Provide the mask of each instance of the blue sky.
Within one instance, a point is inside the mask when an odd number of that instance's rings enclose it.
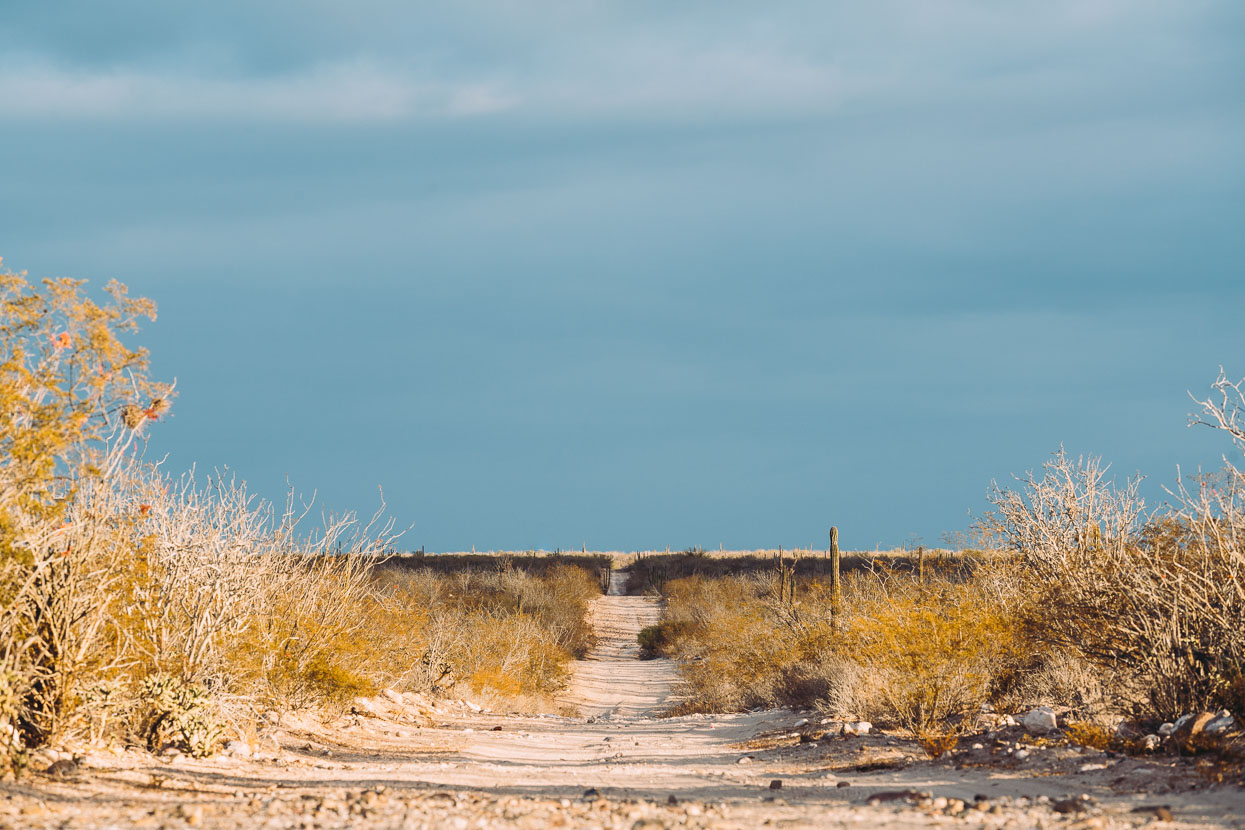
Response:
[[[178,379],[180,399],[151,442],[172,468],[229,466],[267,497],[281,497],[286,479],[330,508],[371,512],[379,485],[411,548],[821,546],[832,523],[850,548],[938,540],[983,508],[988,483],[1039,465],[1056,448],[1104,455],[1119,475],[1145,471],[1155,500],[1180,465],[1214,464],[1227,442],[1185,427],[1189,390],[1204,390],[1220,367],[1245,376],[1245,6],[1234,0],[800,3],[400,2],[14,3],[0,7],[0,256],[33,274],[121,280],[160,303],[160,319],[144,331],[159,376]]]

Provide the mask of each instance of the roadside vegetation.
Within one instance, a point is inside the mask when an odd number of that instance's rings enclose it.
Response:
[[[305,708],[343,712],[355,698],[387,690],[473,697],[547,711],[568,679],[569,663],[593,646],[588,603],[611,585],[613,559],[603,555],[396,555],[399,536],[380,511],[369,519],[321,514],[291,496],[282,506],[263,502],[227,474],[173,476],[143,456],[150,434],[170,411],[175,389],[149,377],[147,351],[126,344],[156,306],[112,282],[98,303],[77,280],[30,280],[0,269],[0,689],[0,773],[20,771],[33,748],[69,740],[108,741],[206,755],[253,727],[262,713]],[[1106,729],[1124,715],[1147,727],[1194,712],[1245,714],[1245,471],[1245,385],[1220,374],[1195,419],[1224,433],[1236,449],[1221,471],[1175,484],[1169,505],[1147,510],[1135,481],[1114,482],[1099,460],[1055,455],[1042,470],[994,491],[980,550],[845,555],[840,561],[810,551],[725,557],[699,551],[628,557],[628,592],[657,591],[668,599],[664,620],[639,635],[646,655],[678,657],[687,687],[680,711],[731,711],[770,706],[814,707],[828,717],[892,724],[910,731],[939,754],[985,710],[1016,713],[1041,704],[1057,706],[1071,733],[1102,746],[1119,739]]]
[[[0,610],[0,773],[21,770],[32,748],[72,740],[118,741],[157,750],[171,745],[195,755],[209,755],[230,737],[247,732],[262,712],[307,707],[341,711],[354,697],[389,689],[544,701],[565,683],[567,663],[592,645],[586,602],[600,592],[609,562],[589,557],[446,558],[393,557],[397,536],[379,512],[371,520],[321,515],[292,497],[279,507],[256,498],[228,474],[172,476],[143,458],[149,435],[170,410],[174,389],[149,377],[147,351],[126,345],[142,319],[155,319],[155,306],[111,282],[102,303],[91,299],[81,281],[47,279],[37,284],[0,268]]]
[[[1102,740],[1103,726],[1127,717],[1147,729],[1191,713],[1230,711],[1240,724],[1245,706],[1245,476],[1230,456],[1221,471],[1176,483],[1169,503],[1149,511],[1139,497],[1137,480],[1115,482],[1099,459],[1074,459],[1059,451],[1040,471],[992,492],[993,511],[981,521],[982,551],[843,556],[841,596],[835,596],[822,555],[782,555],[735,560],[693,551],[638,560],[631,576],[635,590],[661,591],[669,602],[661,625],[642,632],[641,643],[650,654],[678,657],[686,683],[680,711],[733,711],[779,705],[820,709],[828,717],[867,720],[904,728],[936,745],[940,736],[971,730],[981,712],[1022,712],[1039,704],[1058,707],[1062,720]],[[1239,453],[1245,454],[1245,382],[1232,383],[1221,373],[1193,420],[1223,431]]]

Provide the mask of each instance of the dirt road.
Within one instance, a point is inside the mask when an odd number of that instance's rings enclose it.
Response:
[[[251,757],[157,759],[142,752],[88,752],[67,776],[33,775],[4,787],[0,828],[150,827],[307,828],[534,827],[820,827],[852,824],[861,827],[923,828],[954,824],[982,828],[1067,827],[1089,828],[1136,827],[1163,819],[1163,827],[1245,827],[1245,796],[1239,788],[1191,783],[1188,768],[1173,759],[1127,759],[1067,747],[1016,751],[1005,737],[935,762],[925,759],[911,741],[884,735],[814,738],[824,727],[797,713],[778,711],[716,716],[654,717],[675,693],[676,668],[668,661],[640,661],[634,635],[661,613],[654,599],[613,595],[599,598],[593,610],[599,645],[577,668],[562,704],[578,706],[581,717],[527,716],[480,711],[468,703],[438,703],[393,693],[357,705],[356,713],[329,724],[287,718]]]
[[[596,599],[591,610],[591,617],[598,639],[597,647],[584,660],[577,663],[574,678],[561,702],[578,710],[582,717],[609,718],[624,716],[653,716],[661,713],[670,704],[678,674],[673,661],[665,659],[642,660],[637,635],[642,628],[657,623],[661,615],[661,602],[655,597],[622,595],[626,579],[626,572],[618,572],[610,582],[610,594]]]

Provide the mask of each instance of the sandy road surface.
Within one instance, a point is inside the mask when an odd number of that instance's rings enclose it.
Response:
[[[582,718],[506,715],[446,703],[433,708],[396,694],[330,724],[288,719],[274,732],[277,741],[250,758],[160,759],[135,751],[88,753],[77,770],[64,778],[35,774],[2,789],[0,828],[181,827],[263,828],[604,827],[640,830],[663,827],[862,827],[923,828],[956,825],[987,828],[1069,827],[1084,828],[1137,827],[1165,820],[1158,827],[1245,827],[1245,794],[1238,788],[1200,783],[1175,759],[1125,759],[1071,749],[1033,751],[1024,761],[1005,753],[1001,743],[936,762],[923,760],[910,741],[879,735],[801,740],[795,728],[802,715],[784,711],[661,719],[653,716],[671,697],[676,668],[667,661],[639,661],[634,634],[661,612],[656,600],[615,595],[599,598],[593,610],[599,645],[578,667],[562,704],[578,705]],[[871,801],[871,796],[909,789],[930,793],[928,800]],[[955,799],[971,804],[979,797],[980,806],[960,810]]]
[[[626,579],[625,572],[620,572],[610,581],[610,594],[596,599],[590,613],[599,642],[586,659],[577,663],[574,676],[562,702],[577,709],[583,717],[604,717],[657,715],[669,704],[678,675],[673,661],[665,659],[641,660],[637,635],[642,628],[657,623],[661,615],[661,601],[654,597],[621,595]]]

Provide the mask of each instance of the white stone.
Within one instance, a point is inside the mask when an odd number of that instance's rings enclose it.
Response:
[[[1169,722],[1165,722],[1158,728],[1157,733],[1159,735],[1165,737],[1171,734],[1174,730],[1176,724]]]
[[[352,708],[355,712],[370,715],[374,717],[383,717],[383,713],[373,700],[363,697],[357,697],[352,702]]]
[[[1038,735],[1046,734],[1057,727],[1057,719],[1054,710],[1046,706],[1040,706],[1033,709],[1022,718],[1023,727],[1031,734]]]
[[[1030,755],[1030,751],[1023,749],[1015,751],[1014,756],[1017,760],[1023,760],[1027,759]]]
[[[794,724],[794,728],[799,728],[805,726],[809,724],[809,720],[806,718],[801,718]]]
[[[1236,724],[1235,718],[1229,713],[1221,713],[1220,715],[1206,724],[1202,731],[1205,734],[1214,736],[1226,733],[1234,728]]]
[[[860,721],[852,723],[844,723],[841,729],[841,734],[845,736],[863,736],[869,734],[872,728],[872,723],[865,721]]]
[[[1143,740],[1145,749],[1148,751],[1155,751],[1162,745],[1162,739],[1159,735],[1153,734],[1148,734]]]
[[[58,761],[72,758],[71,755],[49,747],[42,747],[31,753],[31,759],[37,764],[46,766]]]
[[[247,743],[237,740],[227,742],[224,748],[226,754],[234,757],[247,758],[253,754],[251,748]]]

